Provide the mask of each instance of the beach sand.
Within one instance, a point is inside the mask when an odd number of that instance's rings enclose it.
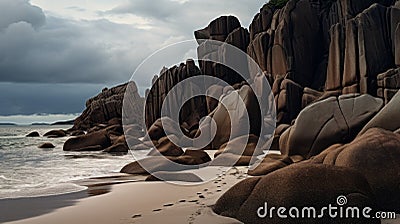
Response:
[[[112,185],[109,193],[99,195],[85,198],[77,198],[71,203],[64,205],[67,207],[59,207],[49,213],[21,220],[14,221],[8,223],[17,223],[21,224],[26,223],[50,224],[57,223],[94,223],[98,224],[123,223],[241,223],[236,220],[219,216],[213,213],[210,207],[216,202],[218,198],[232,186],[246,177],[247,167],[236,167],[223,173],[213,180],[199,185],[184,185],[162,182],[146,182],[140,181],[132,183],[128,183]],[[45,197],[41,199],[36,199],[35,203],[54,203],[54,201]],[[10,210],[15,209],[19,209],[17,202]],[[29,200],[24,202],[29,204]]]

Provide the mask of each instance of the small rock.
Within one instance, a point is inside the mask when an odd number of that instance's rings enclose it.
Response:
[[[35,132],[32,132],[25,136],[28,137],[40,137],[40,135],[37,131],[33,131]]]
[[[48,143],[44,143],[37,147],[47,149],[51,148],[55,148],[55,147],[52,143],[46,142]]]
[[[138,218],[143,216],[140,214],[136,214],[131,217],[133,218]]]

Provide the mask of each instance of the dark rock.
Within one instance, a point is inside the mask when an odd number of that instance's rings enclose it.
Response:
[[[46,149],[55,148],[55,146],[51,143],[47,142],[48,143],[44,143],[37,147],[40,148]]]
[[[102,131],[93,132],[88,134],[75,137],[69,139],[64,143],[63,150],[66,151],[85,151],[90,148],[90,151],[101,150],[102,150],[110,146],[111,146],[111,142],[107,134],[107,130],[100,130]]]
[[[176,136],[172,135],[168,136],[167,136],[160,139],[154,149],[149,152],[147,156],[179,156],[185,153],[184,152],[180,147],[179,147],[174,144],[171,140],[172,138],[176,142],[180,141],[179,140]]]
[[[335,206],[339,195],[347,196],[348,202],[343,208],[356,206],[360,208],[368,207],[375,208],[374,203],[374,197],[368,183],[365,178],[358,173],[350,169],[346,168],[324,165],[299,164],[290,166],[262,177],[249,178],[235,185],[219,198],[213,209],[217,214],[230,217],[235,218],[244,223],[349,223],[380,223],[380,220],[372,219],[342,219],[338,218],[334,219],[327,216],[320,219],[311,218],[307,219],[293,219],[289,218],[285,219],[280,218],[276,215],[270,218],[269,213],[267,217],[263,218],[258,217],[257,212],[260,207],[264,207],[267,202],[268,209],[272,207],[278,208],[281,207],[289,208],[293,207],[302,208],[312,205],[317,211],[330,204]]]
[[[143,109],[143,99],[139,95],[137,91],[136,84],[131,82],[121,85],[108,89],[106,89],[101,93],[94,97],[90,99],[86,102],[86,108],[84,112],[75,120],[73,129],[78,130],[88,130],[93,127],[97,124],[105,124],[110,121],[115,123],[119,119],[121,119],[122,115],[122,107],[125,91],[128,89],[130,93],[129,98],[129,106],[127,106],[126,111],[127,120],[129,123],[142,124],[143,118],[142,119]],[[113,120],[111,119],[116,118]]]
[[[248,174],[254,176],[260,176],[265,175],[290,165],[294,163],[297,163],[304,160],[305,159],[301,156],[289,156],[274,154],[269,154],[263,158],[263,160],[258,163],[255,164],[249,169]]]
[[[258,137],[252,134],[250,135],[241,136],[236,138],[235,138],[228,142],[222,145],[214,155],[214,157],[216,157],[222,154],[227,153],[231,153],[236,155],[251,156],[256,156],[261,155],[263,154],[263,150],[259,148],[256,147],[259,139]]]
[[[81,152],[90,152],[101,151],[105,148],[100,145],[90,145],[92,146],[81,147],[83,148],[78,148],[71,150],[68,151]],[[63,150],[66,151],[68,150]]]
[[[35,132],[32,132],[26,135],[26,137],[40,137],[40,134],[38,132],[34,131]]]
[[[338,98],[332,97],[313,104],[307,107],[300,113],[293,126],[288,129],[281,135],[279,144],[282,155],[300,155],[306,159],[318,154],[331,145],[338,143],[345,143],[354,139],[358,133],[367,122],[382,108],[383,104],[382,100],[368,95],[357,96],[355,95],[343,95]]]
[[[121,171],[122,173],[137,174],[146,174],[150,173],[151,174],[155,172],[162,171],[177,171],[191,169],[195,169],[200,167],[200,165],[206,165],[207,162],[212,161],[208,154],[203,151],[199,150],[186,150],[184,154],[178,157],[164,157],[156,156],[148,157],[138,161],[133,162],[123,167]]]
[[[109,123],[107,124],[111,126],[114,125],[118,125],[122,126],[122,119],[118,117],[115,117],[111,119],[106,123]]]
[[[157,172],[147,177],[145,181],[173,181],[192,182],[203,182],[203,180],[198,176],[192,173],[184,173],[164,172]]]
[[[171,118],[167,117],[163,117],[156,120],[147,131],[148,137],[152,140],[157,140],[157,141],[166,136],[166,132],[169,134],[179,135],[180,131],[179,129],[173,128],[177,125],[176,124]]]
[[[279,85],[279,92],[274,93],[276,98],[275,100],[277,109],[277,121],[280,125],[282,123],[287,124],[291,124],[292,120],[296,118],[302,108],[303,87],[289,79],[285,79],[283,80],[276,80],[276,84],[275,82],[274,85]]]
[[[86,133],[84,131],[80,130],[75,130],[71,132],[70,135],[73,136],[78,136],[83,135]]]
[[[110,153],[127,153],[129,149],[129,147],[124,143],[116,143],[118,144],[113,144],[113,145],[103,150],[103,152]]]
[[[167,108],[181,108],[179,124],[183,124],[185,122],[191,126],[198,124],[200,118],[206,115],[207,111],[205,97],[196,97],[191,99],[184,105],[175,105],[173,104],[180,101],[181,95],[169,93],[179,82],[180,82],[190,77],[193,77],[201,74],[199,69],[195,64],[193,60],[187,60],[186,63],[182,63],[178,66],[174,66],[168,69],[164,68],[161,70],[160,75],[155,77],[153,85],[147,96],[146,101],[145,122],[148,129],[161,117],[161,109],[167,95],[170,94],[170,96]],[[185,95],[193,95],[201,88],[191,81],[190,84],[185,91],[193,91],[191,92],[185,92]],[[182,92],[178,93],[182,95]]]
[[[214,19],[206,28],[194,32],[195,36],[198,41],[201,41],[201,39],[209,39],[216,40],[224,42],[227,37],[231,32],[240,27],[240,23],[238,19],[236,17],[232,16],[221,16],[221,17]]]
[[[370,128],[363,134],[359,136],[351,143],[344,145],[333,145],[319,155],[310,160],[311,163],[321,163],[330,165],[334,165],[342,167],[348,167],[356,170],[365,176],[369,183],[376,198],[381,210],[400,212],[400,208],[398,203],[400,200],[400,172],[400,135],[386,130],[375,128]]]
[[[240,89],[225,96],[213,113],[208,115],[214,119],[217,128],[216,135],[211,143],[211,147],[214,149],[218,149],[231,138],[239,137],[244,135],[253,134],[256,136],[260,136],[261,114],[260,109],[257,101],[257,97],[249,86],[245,85],[240,88]],[[206,140],[211,139],[206,137],[211,131],[211,120],[206,119],[201,123],[196,137],[203,135]],[[249,117],[249,124],[246,124],[246,120],[247,112]],[[239,102],[243,102],[243,104],[239,104]]]
[[[378,97],[385,99],[385,104],[388,104],[389,102],[394,96],[398,91],[400,88],[400,69],[398,68],[396,69],[391,69],[377,76],[377,81],[378,89],[377,93]]]
[[[210,166],[225,166],[229,167],[234,166],[248,166],[255,163],[258,159],[256,157],[252,156],[250,156],[238,155],[230,153],[223,153],[214,159],[210,164]]]
[[[54,138],[65,137],[67,135],[66,131],[62,130],[52,130],[44,134],[45,137],[49,137],[50,139],[50,137]]]
[[[362,135],[364,133],[369,129],[375,127],[382,128],[387,130],[394,131],[400,128],[400,114],[398,110],[400,103],[400,93],[397,93],[387,105],[379,111],[379,113],[374,116],[363,128],[359,133],[358,135]]]
[[[140,125],[128,125],[124,126],[124,132],[126,136],[139,138],[144,136],[145,134]]]

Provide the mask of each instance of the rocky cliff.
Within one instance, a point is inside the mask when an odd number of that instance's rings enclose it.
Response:
[[[112,119],[118,118],[121,119],[122,117],[122,113],[123,101],[127,87],[129,83],[126,83],[109,89],[107,88],[103,89],[101,93],[94,97],[86,101],[86,108],[80,116],[75,120],[74,124],[73,129],[80,130],[87,130],[99,124],[106,124]],[[133,100],[132,104],[133,110],[137,112],[135,118],[130,118],[136,121],[135,123],[141,125],[143,122],[143,104],[144,100],[139,94],[136,87],[136,83],[130,82],[130,86],[132,86],[135,88],[130,88],[129,94],[133,95],[129,98]],[[135,91],[131,90],[134,89]]]
[[[291,0],[265,4],[254,18],[249,28],[243,27],[235,16],[222,16],[215,19],[206,27],[193,32],[198,44],[198,55],[200,59],[215,58],[232,60],[223,45],[210,48],[206,42],[216,40],[230,44],[247,53],[261,68],[261,72],[255,75],[251,73],[250,63],[240,67],[241,73],[216,62],[201,60],[198,68],[191,59],[180,65],[163,69],[153,80],[153,87],[146,92],[145,112],[145,125],[149,132],[143,142],[135,140],[130,150],[154,148],[145,159],[131,163],[123,168],[122,172],[134,174],[153,174],[159,171],[176,171],[210,165],[226,166],[231,165],[252,165],[247,174],[257,177],[247,179],[235,186],[220,198],[213,209],[216,213],[235,218],[246,223],[263,223],[267,220],[257,218],[255,211],[267,201],[277,206],[307,206],[311,204],[322,206],[332,204],[337,196],[343,195],[351,199],[354,206],[370,206],[375,209],[399,212],[400,185],[400,119],[398,111],[400,101],[400,2],[393,0]],[[88,134],[69,141],[64,149],[120,151],[118,147],[126,140],[142,136],[141,128],[133,125],[123,138],[120,124],[122,101],[126,84],[102,92],[87,102],[87,109],[75,122],[74,128],[86,130],[100,123],[108,123]],[[161,107],[169,91],[184,79],[205,75],[218,78],[229,84],[230,88],[219,85],[210,86],[207,92],[216,98],[197,97],[190,100],[180,109],[179,126],[185,136],[175,129],[170,118],[161,116]],[[276,110],[276,129],[268,145],[256,145],[259,139],[266,138],[259,126],[268,120],[257,102],[257,95],[249,86],[259,81],[260,77],[266,77],[272,89]],[[196,138],[211,131],[211,117],[216,127],[216,136],[204,149],[217,150],[212,159],[202,150],[184,150],[180,147],[188,147],[185,137]],[[240,100],[249,113],[249,133],[243,134],[241,123],[245,118],[237,109]],[[379,223],[379,220],[336,220],[324,219],[323,223]],[[280,151],[280,155],[269,154],[262,159],[256,157],[271,149]],[[297,220],[273,219],[269,223],[296,223]],[[139,115],[142,100],[135,91],[137,110]],[[268,85],[258,85],[257,91],[264,91]],[[178,101],[180,95],[173,95],[173,101]],[[128,146],[124,144],[121,151],[127,152]],[[244,150],[240,151],[238,146],[245,144]],[[314,219],[306,223],[321,223]],[[157,156],[157,152],[168,159]],[[196,86],[189,86],[193,91]]]

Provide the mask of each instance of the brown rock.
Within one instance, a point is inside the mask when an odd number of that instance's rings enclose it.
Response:
[[[382,107],[383,103],[380,99],[367,95],[358,96],[354,95],[343,95],[338,98],[332,97],[313,104],[307,107],[300,113],[293,126],[285,131],[281,136],[279,144],[282,155],[300,155],[307,159],[318,154],[331,145],[338,143],[343,143],[351,141],[361,129]]]
[[[238,155],[230,153],[223,153],[214,159],[210,164],[210,166],[225,166],[229,167],[234,166],[248,166],[254,164],[257,160],[257,158],[253,156],[250,156]]]
[[[387,130],[394,131],[400,128],[400,114],[398,110],[400,103],[400,93],[397,93],[387,105],[379,111],[379,113],[374,116],[363,128],[359,133],[359,136],[366,132],[369,129],[375,127],[382,128]]]
[[[40,135],[37,131],[33,131],[35,132],[32,132],[26,135],[26,137],[40,137]]]
[[[309,161],[312,163],[320,163],[355,169],[366,177],[376,197],[378,204],[382,210],[393,211],[399,212],[400,210],[398,203],[400,199],[400,172],[400,135],[386,130],[375,128],[370,128],[363,134],[359,136],[351,143],[344,145],[336,145],[332,146],[319,155]]]
[[[171,140],[172,138],[176,142],[180,141],[178,140],[176,136],[172,135],[161,138],[160,140],[159,140],[157,145],[155,146],[156,148],[150,151],[147,156],[179,156],[185,153],[184,152],[180,147],[179,147],[174,144]]]
[[[127,153],[129,151],[129,147],[124,143],[118,143],[116,144],[115,144],[103,150],[103,152],[110,153]]]
[[[48,143],[44,143],[37,147],[40,148],[46,149],[55,148],[55,146],[51,143],[47,142]]]
[[[249,156],[255,156],[262,155],[264,151],[260,148],[256,148],[259,139],[258,137],[252,134],[250,135],[241,136],[236,138],[235,138],[228,142],[222,145],[214,155],[214,157],[216,157],[222,154],[226,153],[230,153],[238,155]]]
[[[54,138],[65,137],[67,135],[66,131],[62,130],[52,130],[44,134],[45,137]]]
[[[297,163],[304,160],[305,159],[301,156],[289,156],[274,154],[269,154],[263,158],[263,160],[258,163],[255,164],[249,169],[248,174],[254,176],[259,176],[266,175],[277,170],[285,167],[290,165],[294,163]]]
[[[145,181],[173,181],[192,182],[203,182],[203,180],[198,176],[192,173],[186,173],[162,172],[157,172],[147,177]]]
[[[250,87],[245,85],[238,90],[232,92],[224,97],[221,102],[212,114],[208,115],[214,119],[217,129],[215,137],[211,143],[211,147],[214,149],[218,149],[231,138],[233,138],[249,134],[253,134],[257,136],[260,134],[261,114],[255,94]],[[206,135],[212,132],[210,122],[212,121],[206,119],[200,126],[198,133],[195,135],[198,137],[203,133]],[[250,123],[245,123],[247,115]],[[239,102],[243,102],[243,104],[239,104]]]
[[[220,17],[215,19],[205,28],[201,30],[195,31],[195,36],[198,41],[201,39],[209,39],[216,40],[224,42],[227,37],[231,32],[240,27],[240,23],[238,19],[236,17],[232,16],[222,16]]]
[[[138,93],[136,85],[134,82],[131,82],[108,89],[104,89],[104,91],[96,96],[90,99],[86,103],[86,108],[84,112],[75,120],[73,129],[78,130],[88,130],[93,127],[97,124],[107,124],[110,120],[113,124],[121,119],[122,115],[122,107],[125,91],[128,89],[130,93],[129,98],[129,103],[128,99],[125,105],[127,110],[125,111],[126,115],[126,123],[142,124],[143,118],[142,119],[143,109],[143,100]],[[116,118],[113,120],[111,119]]]
[[[86,133],[84,131],[80,130],[75,130],[71,132],[70,135],[73,136],[78,136],[83,135]]]
[[[138,161],[133,162],[123,167],[121,171],[122,173],[137,174],[146,174],[150,173],[151,174],[155,172],[162,171],[176,171],[199,168],[201,166],[205,166],[207,162],[212,161],[208,154],[203,151],[199,150],[186,150],[184,154],[178,157],[164,157],[156,156],[148,157]]]
[[[108,136],[107,137],[107,132],[106,130],[102,130],[100,131],[94,132],[84,135],[68,139],[64,144],[63,149],[65,151],[83,151],[90,150],[88,151],[102,150],[110,146],[111,146],[111,142]]]
[[[365,178],[358,173],[350,169],[346,168],[325,165],[297,164],[282,169],[262,177],[249,178],[235,185],[219,198],[213,209],[217,214],[230,217],[235,218],[244,223],[338,223],[379,223],[379,220],[371,219],[333,219],[328,216],[318,219],[313,218],[305,219],[293,219],[289,218],[285,219],[279,218],[275,211],[271,219],[269,212],[265,218],[258,217],[257,212],[260,207],[264,207],[266,202],[268,209],[274,207],[276,208],[283,207],[288,209],[292,207],[302,208],[312,206],[318,211],[330,204],[335,206],[338,196],[342,195],[346,197],[348,202],[343,208],[356,206],[360,208],[369,207],[374,208],[374,197]]]

